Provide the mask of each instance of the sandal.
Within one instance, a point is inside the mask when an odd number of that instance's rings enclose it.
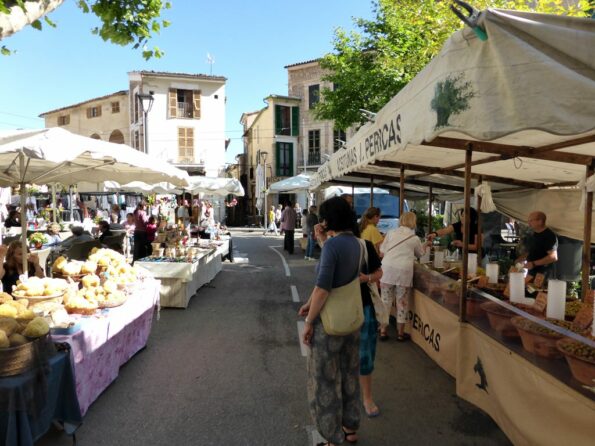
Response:
[[[404,342],[412,338],[411,337],[409,334],[405,333],[401,334],[403,335],[398,335],[397,337],[397,341],[402,342]]]
[[[379,336],[379,340],[385,342],[383,341],[387,341],[389,338],[388,334],[387,333],[383,333],[381,332]]]
[[[344,427],[343,430],[343,432],[345,437],[345,441],[346,441],[349,443],[357,443],[358,440],[357,435],[357,431],[349,432],[346,431]],[[350,441],[349,437],[354,437],[355,435],[355,439],[351,439]]]

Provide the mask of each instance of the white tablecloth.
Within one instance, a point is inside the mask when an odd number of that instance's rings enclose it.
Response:
[[[198,262],[190,263],[156,262],[147,262],[137,261],[134,265],[142,267],[152,273],[155,278],[161,280],[160,299],[162,307],[166,307],[187,308],[191,297],[203,286],[213,280],[222,268],[222,254],[224,255],[230,250],[228,241],[217,249],[201,255]]]

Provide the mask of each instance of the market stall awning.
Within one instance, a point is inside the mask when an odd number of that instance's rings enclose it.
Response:
[[[238,196],[244,196],[245,193],[240,181],[234,178],[223,178],[199,176],[191,176],[189,179],[190,185],[186,188],[189,192],[196,193],[203,193],[209,195],[219,195],[223,196],[231,194]]]
[[[176,188],[171,183],[163,182],[155,184],[149,184],[139,181],[134,181],[124,184],[120,184],[113,181],[105,181],[104,185],[107,190],[128,192],[146,194],[152,193],[163,194],[181,194],[182,192],[181,188]]]
[[[36,130],[18,130],[0,131],[0,186],[10,186],[20,183],[29,183],[44,184],[58,182],[65,184],[74,184],[80,181],[95,183],[110,180],[128,184],[132,179],[149,183],[169,182],[177,186],[184,187],[188,185],[188,177],[187,173],[168,164],[161,160],[133,149],[125,145],[111,143],[74,134],[61,128],[49,128]],[[19,164],[19,153],[25,156],[25,169],[21,170]]]
[[[310,190],[311,184],[311,180],[315,173],[313,172],[305,172],[299,174],[299,175],[284,179],[280,181],[271,184],[268,189],[267,194],[275,193],[293,193]]]
[[[396,179],[403,174],[407,180],[463,187],[465,150],[472,147],[472,171],[474,185],[481,179],[491,181],[493,191],[518,187],[545,187],[575,184],[584,178],[595,151],[595,20],[500,10],[486,10],[481,13],[479,23],[487,32],[488,40],[481,42],[469,28],[454,33],[436,57],[367,124],[322,166],[313,182],[314,186],[350,174],[370,174]]]

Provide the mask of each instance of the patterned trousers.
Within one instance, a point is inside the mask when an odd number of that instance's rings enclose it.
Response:
[[[409,304],[409,295],[410,287],[406,287],[398,285],[394,285],[386,284],[381,282],[381,298],[389,314],[394,301],[396,300],[397,314],[397,323],[406,323]]]
[[[345,440],[343,426],[351,430],[358,430],[360,422],[360,396],[359,375],[360,361],[359,352],[360,334],[359,330],[347,336],[330,336],[325,333],[321,321],[315,321],[311,348],[311,352],[308,358],[308,396],[311,414],[317,428],[322,437],[327,441],[340,445]]]

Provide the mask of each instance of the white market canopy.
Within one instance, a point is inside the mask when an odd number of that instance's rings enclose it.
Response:
[[[124,184],[120,184],[117,182],[111,181],[107,181],[103,183],[106,188],[113,191],[119,191],[144,194],[152,193],[161,194],[181,194],[182,192],[181,188],[174,187],[171,183],[163,182],[155,184],[149,184],[139,181],[135,181]]]
[[[18,130],[0,131],[0,186],[10,186],[21,183],[47,184],[57,182],[64,184],[74,184],[81,181],[97,183],[109,180],[126,183],[134,179],[148,183],[169,182],[177,186],[184,187],[188,185],[188,176],[186,172],[176,168],[158,159],[121,144],[116,144],[77,135],[60,128],[50,128],[34,130]],[[24,154],[24,169],[20,170],[20,153]]]
[[[234,178],[223,178],[199,176],[193,176],[189,177],[190,186],[184,189],[192,193],[203,193],[207,195],[218,195],[223,196],[231,194],[237,196],[244,196],[245,193],[240,181]]]
[[[311,186],[311,180],[315,173],[311,172],[303,172],[296,176],[288,178],[282,180],[271,184],[267,192],[268,194],[275,193],[293,193],[310,190]]]
[[[348,178],[369,183],[371,175],[385,185],[398,186],[402,175],[406,183],[422,186],[448,187],[463,191],[466,148],[471,150],[472,188],[482,179],[489,181],[493,191],[517,188],[542,188],[573,185],[584,179],[595,152],[595,20],[490,9],[480,13],[479,24],[487,33],[488,41],[480,41],[469,27],[453,34],[436,57],[367,124],[318,170],[313,186]]]

